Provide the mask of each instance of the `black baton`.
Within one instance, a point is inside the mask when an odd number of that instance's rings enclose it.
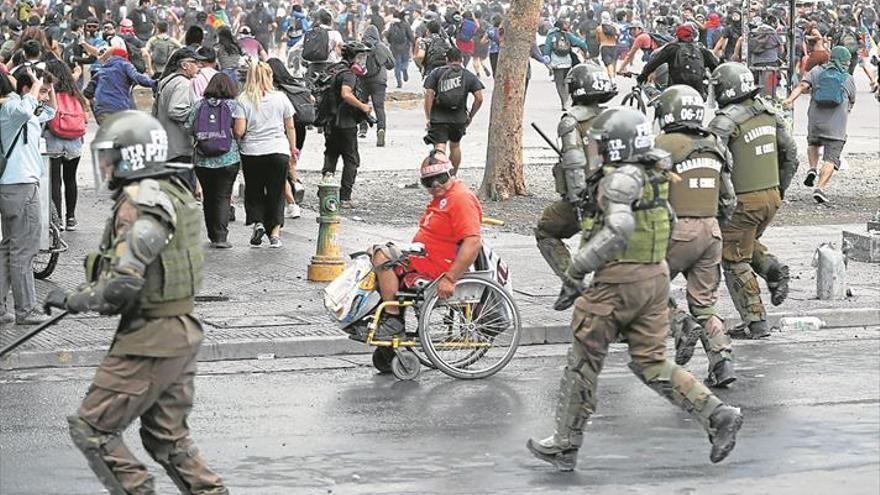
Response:
[[[12,351],[44,330],[54,325],[62,319],[68,314],[68,311],[62,311],[62,312],[21,336],[10,344],[0,349],[0,358]]]

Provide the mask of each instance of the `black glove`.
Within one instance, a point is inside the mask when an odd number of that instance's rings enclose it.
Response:
[[[646,82],[646,78],[642,75],[641,74],[636,77],[636,83],[640,85],[644,84]]]
[[[47,296],[44,302],[43,307],[45,314],[51,314],[51,308],[58,308],[63,310],[67,310],[67,305],[68,291],[61,288],[54,288]]]
[[[583,292],[583,285],[571,278],[567,277],[563,281],[563,283],[559,295],[552,308],[557,311],[563,311],[571,307],[575,301]]]

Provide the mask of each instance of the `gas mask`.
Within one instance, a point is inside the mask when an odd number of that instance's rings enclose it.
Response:
[[[366,75],[366,67],[365,69],[366,61],[366,54],[358,54],[352,63],[351,68],[352,73],[356,76],[360,77]]]

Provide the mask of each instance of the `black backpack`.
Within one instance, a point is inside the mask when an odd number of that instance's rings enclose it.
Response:
[[[317,108],[311,91],[304,80],[297,79],[295,84],[290,85],[286,84],[281,86],[281,88],[292,104],[295,110],[295,119],[297,123],[305,125],[311,125],[315,123],[317,115]]]
[[[315,99],[316,114],[313,125],[318,126],[326,126],[335,123],[341,102],[339,95],[338,76],[346,72],[350,72],[350,68],[344,64],[338,64],[329,68],[326,73],[318,75],[313,83],[313,95]]]
[[[441,67],[446,64],[446,54],[450,47],[448,40],[442,36],[432,36],[427,45],[423,64],[425,69],[425,75],[429,74],[434,68]]]
[[[320,26],[316,26],[307,31],[303,39],[302,59],[306,61],[315,62],[322,62],[327,60],[330,54],[329,45],[329,34],[326,28]]]
[[[147,70],[146,64],[141,53],[141,50],[132,44],[125,40],[126,47],[129,57],[130,62],[134,65],[138,72],[145,74]]]
[[[455,111],[465,107],[467,102],[467,91],[465,85],[465,73],[462,67],[455,65],[451,65],[440,69],[442,72],[438,79],[435,91],[436,94],[434,104],[446,110]]]
[[[403,21],[398,21],[391,24],[388,29],[387,35],[387,39],[390,44],[398,46],[406,43],[407,39],[406,33],[404,28],[401,23]]]
[[[697,88],[702,87],[705,76],[705,66],[702,53],[698,44],[693,42],[679,42],[675,56],[670,68],[670,75],[675,74],[674,78],[676,83],[682,83]]]

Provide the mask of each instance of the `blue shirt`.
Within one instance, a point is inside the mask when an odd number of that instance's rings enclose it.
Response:
[[[50,120],[55,116],[55,109],[45,105],[40,116],[35,116],[34,112],[38,105],[36,99],[29,95],[21,96],[13,92],[8,95],[6,100],[0,107],[0,136],[3,152],[7,153],[19,130],[24,124],[24,130],[9,155],[8,162],[0,183],[4,185],[17,184],[30,184],[39,182],[44,165],[40,150],[41,124]]]
[[[131,88],[136,84],[147,87],[152,87],[156,84],[153,79],[138,72],[132,64],[120,57],[113,56],[95,74],[96,81],[93,111],[95,115],[126,110],[133,108],[131,93]]]
[[[290,27],[294,25],[295,19],[300,19],[303,33],[307,32],[310,28],[310,23],[306,15],[301,12],[292,11],[290,16],[283,21],[281,28],[285,34]],[[289,48],[294,46],[301,41],[304,36],[287,39],[287,45]]]

